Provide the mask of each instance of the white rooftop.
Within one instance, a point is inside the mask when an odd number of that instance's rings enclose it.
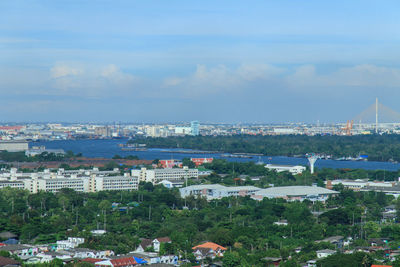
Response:
[[[339,193],[339,192],[327,189],[322,187],[310,186],[284,186],[282,187],[273,187],[265,189],[263,189],[257,192],[256,195],[265,195],[277,197],[284,196],[300,196],[327,194],[332,194]]]

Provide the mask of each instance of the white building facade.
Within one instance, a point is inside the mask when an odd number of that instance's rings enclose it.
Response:
[[[149,169],[143,168],[139,170],[131,170],[131,176],[138,177],[139,181],[150,182],[154,184],[164,180],[170,180],[168,181],[187,179],[193,178],[198,179],[199,175],[198,169],[190,169],[185,166],[182,168],[156,169]]]
[[[307,169],[306,168],[306,167],[298,165],[294,166],[286,165],[280,165],[268,164],[264,167],[270,170],[275,170],[277,173],[287,171],[294,175],[300,174]]]

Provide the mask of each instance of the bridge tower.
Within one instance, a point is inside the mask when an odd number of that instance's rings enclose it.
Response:
[[[319,157],[313,153],[312,153],[307,156],[310,166],[310,171],[312,175],[314,172],[314,165],[316,161],[317,161]]]

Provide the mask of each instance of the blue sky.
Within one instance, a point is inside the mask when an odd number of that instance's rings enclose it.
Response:
[[[397,1],[316,1],[312,0],[248,1],[150,1],[27,1],[5,0],[0,2],[0,121],[99,121],[154,122],[200,120],[214,122],[340,122],[353,118],[372,103],[377,96],[387,106],[397,109],[397,100],[400,95],[400,36],[398,32],[400,25],[400,6]]]

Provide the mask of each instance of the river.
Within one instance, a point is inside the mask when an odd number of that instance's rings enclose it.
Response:
[[[118,145],[127,141],[128,140],[69,140],[43,141],[31,143],[30,146],[38,146],[42,145],[53,149],[58,148],[63,149],[66,151],[70,150],[76,153],[81,153],[86,157],[96,157],[111,158],[117,154],[121,156],[135,155],[142,159],[146,159],[150,160],[157,159],[175,159],[179,160],[190,157],[204,157],[223,158],[233,162],[261,161],[265,163],[289,165],[308,165],[308,160],[305,158],[300,158],[281,156],[255,156],[252,158],[230,158],[222,157],[221,154],[206,154],[190,153],[191,150],[187,149],[187,153],[181,153],[182,149],[169,149],[151,148],[146,151],[122,151]],[[365,161],[346,161],[324,160],[319,159],[315,164],[315,168],[344,168],[355,169],[378,170],[396,171],[400,169],[400,163]]]

